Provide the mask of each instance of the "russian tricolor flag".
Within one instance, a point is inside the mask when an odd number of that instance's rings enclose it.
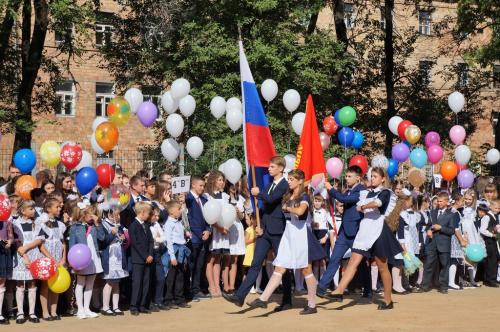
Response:
[[[275,156],[275,151],[273,142],[269,127],[259,95],[244,51],[241,39],[239,43],[240,69],[242,90],[243,108],[243,133],[245,157],[249,188],[254,187],[251,174],[251,166],[255,167],[256,181],[257,186],[261,189],[271,181],[268,171],[269,162],[271,158]]]

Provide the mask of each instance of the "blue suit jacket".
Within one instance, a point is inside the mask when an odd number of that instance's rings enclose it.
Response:
[[[206,222],[203,216],[202,209],[190,191],[186,197],[186,206],[188,210],[188,220],[192,235],[191,243],[198,244],[203,243],[202,236],[202,232],[210,230],[210,226]],[[199,197],[200,199],[203,206],[207,202],[207,198],[202,195]]]
[[[343,231],[347,236],[351,237],[355,236],[358,231],[359,227],[359,223],[363,217],[363,214],[357,211],[356,204],[359,200],[360,192],[366,188],[361,184],[357,184],[354,188],[349,190],[344,194],[334,189],[330,189],[329,194],[331,199],[335,199],[344,204],[344,212],[342,218],[342,223],[341,227],[339,231]]]
[[[284,232],[286,221],[282,209],[282,199],[288,190],[289,188],[288,183],[286,179],[282,179],[269,195],[268,192],[273,182],[267,185],[259,194],[257,198],[263,202],[263,207],[261,211],[261,228],[265,231],[272,235],[280,235]]]

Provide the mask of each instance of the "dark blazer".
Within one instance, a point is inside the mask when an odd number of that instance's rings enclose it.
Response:
[[[276,186],[273,191],[268,194],[273,182],[267,185],[259,194],[257,198],[263,202],[263,205],[261,213],[261,228],[272,235],[281,235],[284,231],[286,223],[282,208],[282,200],[289,188],[287,180],[283,178]]]
[[[433,224],[437,224],[441,225],[441,229],[438,231],[433,231],[433,238],[427,238],[426,250],[429,249],[431,250],[435,248],[440,252],[446,253],[451,251],[451,238],[455,232],[455,228],[456,216],[454,212],[450,209],[446,209],[445,211],[439,218],[437,217],[439,209],[433,209],[430,213],[430,218],[425,230],[430,230]]]
[[[109,274],[109,249],[110,245],[114,243],[117,238],[124,233],[125,229],[123,226],[118,226],[118,233],[114,235],[106,230],[106,236],[102,244],[103,245],[103,249],[101,253],[102,265],[104,274]],[[122,268],[126,271],[128,270],[127,261],[126,251],[123,244],[122,244],[121,248],[122,252]],[[102,222],[107,222],[106,220]]]
[[[124,210],[120,212],[120,222],[122,226],[128,228],[130,224],[135,220],[136,214],[134,208],[136,202],[135,201],[131,194],[130,200],[128,205]],[[141,201],[149,201],[149,199],[142,195],[139,195]]]
[[[366,188],[362,184],[358,184],[353,188],[349,190],[344,194],[332,188],[329,193],[331,199],[335,199],[344,204],[344,212],[342,218],[342,223],[341,227],[339,231],[343,230],[347,236],[351,237],[356,235],[358,231],[360,222],[363,217],[363,214],[357,211],[357,207],[356,205],[359,200],[360,192]]]
[[[154,242],[150,229],[150,225],[148,223],[144,223],[145,227],[144,229],[137,219],[135,219],[130,225],[128,229],[131,243],[130,248],[132,264],[146,264],[146,258],[149,256],[153,256],[153,252]]]
[[[189,192],[186,198],[186,206],[188,210],[188,220],[192,235],[191,241],[195,244],[199,244],[203,243],[202,236],[202,232],[210,230],[210,226],[206,222],[203,216],[202,208],[199,205],[197,201],[191,192]],[[199,198],[203,206],[207,202],[207,198],[202,195]]]

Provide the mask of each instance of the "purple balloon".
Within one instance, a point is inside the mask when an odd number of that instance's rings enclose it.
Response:
[[[429,131],[425,136],[425,143],[426,147],[429,147],[435,145],[440,145],[440,136],[437,132],[433,131]]]
[[[405,162],[408,158],[410,154],[410,151],[408,146],[404,143],[398,143],[392,147],[392,158],[398,161],[399,162]]]
[[[140,104],[137,110],[137,116],[139,120],[144,127],[151,127],[154,123],[157,118],[158,114],[158,110],[156,106],[152,102],[148,101],[147,101]]]
[[[466,189],[471,188],[474,182],[475,175],[469,170],[467,169],[459,172],[458,177],[457,175],[458,184],[460,187]]]
[[[88,246],[84,244],[77,244],[72,246],[68,253],[68,261],[71,267],[76,271],[84,269],[91,263],[91,252]]]

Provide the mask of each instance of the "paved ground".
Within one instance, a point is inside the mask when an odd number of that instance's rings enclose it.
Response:
[[[35,325],[28,322],[23,325],[12,324],[8,326],[0,327],[0,331],[76,332],[105,331],[135,332],[142,331],[173,331],[177,332],[188,331],[229,331],[246,332],[253,328],[263,332],[272,331],[288,332],[293,331],[418,331],[426,330],[439,331],[477,331],[498,329],[500,313],[500,289],[483,288],[451,292],[447,296],[434,291],[423,294],[413,294],[401,296],[394,296],[395,310],[378,311],[375,304],[356,304],[357,296],[349,297],[339,304],[319,302],[319,314],[307,316],[299,316],[298,312],[307,303],[304,297],[294,298],[294,309],[280,313],[273,313],[274,302],[266,309],[248,310],[248,307],[240,308],[226,302],[222,298],[194,303],[190,309],[181,309],[134,317],[127,314],[121,317],[101,317],[94,319],[80,320],[70,317],[58,322],[44,322]]]

